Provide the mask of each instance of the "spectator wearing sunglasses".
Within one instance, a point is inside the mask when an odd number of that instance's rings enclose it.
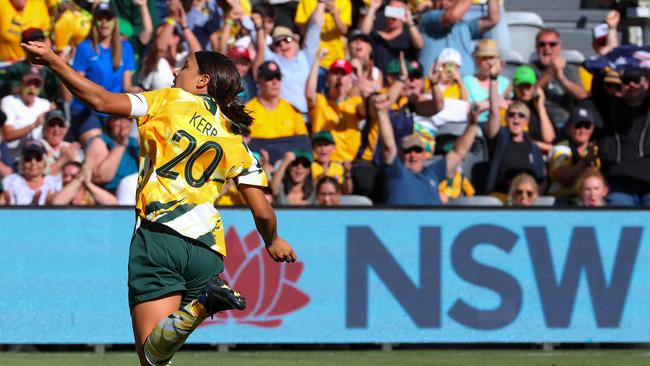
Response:
[[[74,161],[81,163],[84,159],[84,155],[79,142],[68,142],[63,140],[69,127],[69,122],[63,113],[58,110],[48,112],[45,116],[43,138],[39,139],[46,151],[45,157],[46,163],[46,174],[57,175],[61,174],[61,169],[67,162]]]
[[[315,201],[315,194],[311,168],[313,160],[312,154],[309,150],[297,149],[295,150],[286,152],[279,167],[274,174],[271,182],[271,186],[275,203],[281,205],[295,205],[300,206],[313,204]]]
[[[19,161],[19,173],[14,173],[4,178],[2,182],[5,192],[5,197],[7,205],[27,205],[36,206],[45,205],[47,196],[52,193],[60,191],[62,187],[61,178],[54,176],[45,174],[45,148],[37,141],[30,141],[26,143]]]
[[[540,150],[526,131],[530,117],[530,110],[523,101],[515,101],[511,103],[506,112],[506,127],[501,127],[500,122],[499,101],[496,79],[491,82],[490,110],[489,117],[486,127],[486,133],[490,149],[490,160],[485,191],[507,203],[507,195],[514,177],[523,172],[529,173],[540,183],[544,177],[544,161]]]
[[[545,104],[550,118],[557,128],[563,128],[569,118],[570,112],[576,101],[589,97],[589,93],[584,87],[580,74],[579,67],[570,64],[561,56],[562,44],[558,31],[551,28],[544,28],[536,35],[536,59],[531,65],[535,70],[538,79],[537,83],[544,91],[546,97]]]
[[[254,119],[254,121],[250,128],[251,132],[251,138],[266,139],[274,139],[278,138],[302,135],[308,135],[307,129],[304,118],[301,112],[297,110],[295,106],[281,96],[281,90],[285,81],[279,65],[273,61],[266,61],[261,65],[257,71],[257,79],[258,95],[246,103],[245,107],[251,114]]]
[[[269,48],[265,42],[266,36],[265,28],[260,24],[256,24],[256,49],[257,53],[253,62],[253,71],[255,76],[264,61],[272,61],[285,71],[285,80],[281,88],[281,97],[293,104],[304,116],[308,116],[307,100],[305,96],[305,88],[313,60],[314,61],[320,40],[320,34],[324,19],[325,2],[319,2],[309,18],[303,48],[299,48],[300,36],[290,29],[284,26],[276,26],[272,33],[273,45]]]
[[[521,173],[514,178],[511,185],[508,195],[508,206],[521,206],[525,207],[532,206],[539,196],[539,188],[535,178],[526,173]]]
[[[372,98],[370,111],[371,115],[379,121],[379,131],[382,157],[384,162],[386,203],[390,205],[441,205],[438,183],[446,177],[453,174],[473,144],[477,130],[477,115],[473,112],[468,119],[468,124],[464,132],[456,141],[452,149],[442,158],[429,165],[425,165],[425,143],[418,135],[412,134],[401,138],[399,146],[395,141],[394,133],[388,113],[390,102],[385,95],[378,95]]]
[[[560,198],[573,201],[577,199],[577,193],[575,189],[577,180],[588,168],[600,168],[600,160],[598,156],[598,147],[592,139],[596,125],[600,123],[600,119],[589,106],[577,106],[572,111],[567,127],[568,139],[554,146],[550,153],[549,168],[549,177],[550,183],[548,194]]]
[[[20,157],[22,146],[25,142],[34,139],[42,138],[42,126],[44,119],[44,113],[48,111],[52,108],[52,104],[48,100],[38,96],[43,85],[43,79],[41,75],[34,71],[23,75],[16,93],[11,95],[5,96],[0,103],[2,111],[6,114],[7,118],[5,123],[2,127],[2,131],[4,139],[8,144],[9,151],[12,158],[15,161]]]
[[[610,186],[608,198],[611,205],[628,206],[650,206],[650,132],[650,99],[648,95],[649,84],[646,70],[630,66],[622,70],[621,77],[622,84],[619,97],[604,93],[597,94],[594,101],[604,119],[604,127],[598,142],[603,172]]]

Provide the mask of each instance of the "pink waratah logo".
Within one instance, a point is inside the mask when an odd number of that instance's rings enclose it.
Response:
[[[309,297],[295,286],[303,270],[303,263],[298,262],[289,264],[274,262],[267,253],[259,235],[256,231],[251,231],[242,241],[235,229],[231,227],[227,232],[225,240],[228,246],[228,254],[225,260],[225,268],[222,275],[232,288],[241,293],[247,299],[247,308],[243,311],[228,311],[215,314],[214,319],[207,319],[201,325],[218,325],[233,321],[237,324],[245,324],[263,327],[279,327],[282,323],[282,316],[295,311],[305,306],[309,301]]]

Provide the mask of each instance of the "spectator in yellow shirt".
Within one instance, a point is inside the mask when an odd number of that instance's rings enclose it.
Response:
[[[311,167],[313,181],[317,181],[323,177],[327,176],[336,179],[339,185],[341,185],[345,193],[352,193],[351,162],[347,162],[341,163],[336,161],[332,161],[331,156],[335,149],[335,142],[331,132],[326,130],[322,130],[314,135],[312,139],[314,161],[312,162]]]
[[[336,147],[332,155],[332,160],[343,162],[354,160],[361,143],[361,132],[358,124],[364,117],[363,99],[359,96],[351,96],[352,82],[352,65],[346,60],[338,60],[332,63],[327,74],[327,94],[316,93],[319,60],[325,53],[321,50],[314,61],[307,83],[306,94],[312,120],[312,134],[324,130],[330,131],[334,139]]]
[[[266,61],[258,68],[257,77],[258,95],[249,101],[244,107],[250,111],[254,121],[251,127],[251,137],[256,138],[269,139],[301,135],[308,135],[306,124],[302,114],[292,105],[287,101],[280,97],[280,92],[282,84],[282,74],[277,63],[273,61]]]
[[[13,62],[21,60],[25,58],[25,54],[23,50],[20,46],[22,32],[28,28],[50,29],[51,21],[47,5],[45,0],[0,0],[0,64],[4,62]]]
[[[321,59],[320,64],[319,80],[320,90],[322,90],[325,77],[330,64],[336,60],[345,58],[345,41],[344,36],[347,32],[351,24],[351,0],[325,0],[325,13],[323,25],[321,30],[319,48],[329,50],[327,55]],[[319,0],[299,0],[295,18],[295,23],[300,27],[304,27],[317,6]]]

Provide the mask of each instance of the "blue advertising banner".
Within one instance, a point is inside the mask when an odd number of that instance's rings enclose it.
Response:
[[[650,238],[645,226],[650,220],[650,211],[383,210],[278,210],[280,234],[296,248],[300,262],[276,264],[268,257],[247,209],[229,209],[222,212],[227,234],[228,252],[224,277],[249,300],[244,312],[229,312],[207,320],[189,339],[194,343],[262,343],[569,342],[650,342],[650,268]],[[12,209],[0,211],[0,307],[11,312],[11,318],[0,317],[0,343],[132,343],[126,284],[128,251],[134,220],[132,209],[81,210]]]

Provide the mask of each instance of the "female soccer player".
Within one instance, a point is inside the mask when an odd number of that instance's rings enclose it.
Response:
[[[49,66],[74,95],[94,110],[112,115],[138,117],[138,128],[141,140],[139,184],[136,207],[137,220],[129,255],[129,299],[137,351],[141,365],[166,365],[196,327],[207,317],[219,311],[245,308],[245,300],[217,275],[223,271],[223,257],[226,253],[223,228],[219,214],[213,204],[226,179],[231,178],[237,182],[239,190],[250,208],[269,255],[276,261],[295,262],[296,256],[290,245],[277,235],[275,213],[265,198],[262,188],[267,185],[267,179],[260,165],[242,140],[241,134],[247,132],[252,119],[235,99],[240,90],[240,79],[234,64],[220,53],[202,51],[189,55],[184,66],[176,75],[173,88],[135,94],[111,93],[77,73],[58,57],[42,42],[30,42],[22,45],[32,62]]]

